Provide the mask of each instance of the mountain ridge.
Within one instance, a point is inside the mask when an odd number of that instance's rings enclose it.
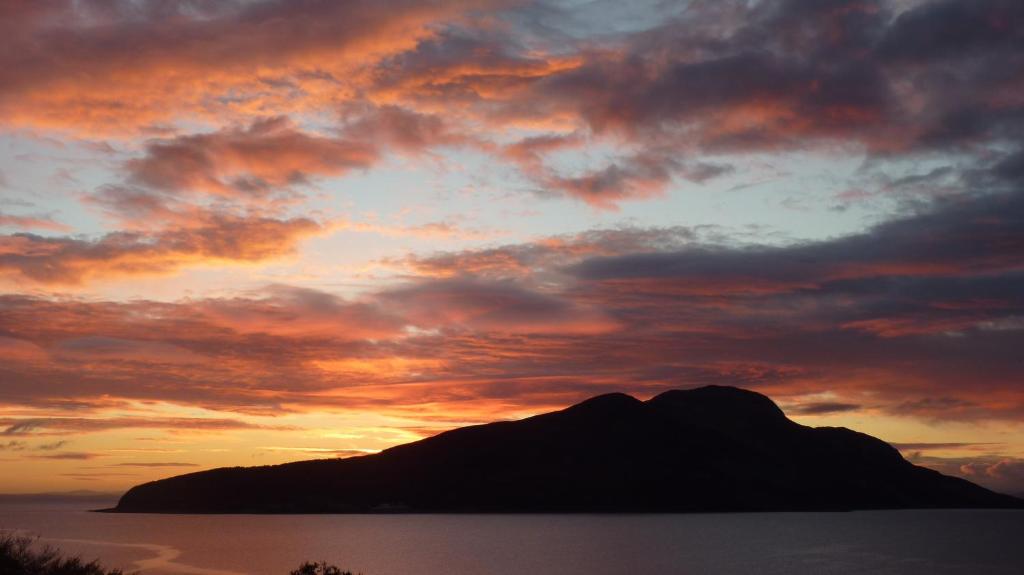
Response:
[[[271,466],[222,468],[181,475],[130,488],[111,512],[251,513],[370,512],[668,512],[814,510],[964,507],[1021,507],[1024,501],[907,462],[894,447],[872,436],[844,428],[803,426],[789,419],[770,398],[754,392],[723,385],[665,391],[645,402],[623,393],[602,394],[566,408],[515,421],[503,421],[459,428],[371,455],[335,460],[313,460]]]

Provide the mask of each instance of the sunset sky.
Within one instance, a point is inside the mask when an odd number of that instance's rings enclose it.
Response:
[[[333,1],[329,0],[2,0],[0,9],[0,492],[116,491],[150,479],[223,465],[254,465],[368,453],[467,424],[529,416],[613,390],[647,398],[666,389],[723,383],[764,392],[801,424],[851,427],[894,443],[908,459],[1003,491],[1024,492],[1024,6],[1019,0],[642,0]]]

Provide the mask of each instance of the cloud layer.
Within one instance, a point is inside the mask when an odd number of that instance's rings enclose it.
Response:
[[[344,414],[379,440],[371,445],[264,441],[261,453],[356,454],[457,424],[533,413],[610,390],[649,394],[671,387],[717,383],[757,388],[776,397],[791,414],[813,420],[864,417],[926,425],[1005,426],[1012,439],[997,446],[929,437],[905,438],[905,452],[933,466],[1009,488],[1020,479],[1024,295],[1024,4],[1011,0],[701,0],[653,3],[630,18],[610,18],[598,3],[580,5],[548,0],[222,2],[57,0],[0,4],[0,116],[3,120],[0,189],[0,450],[41,466],[109,457],[91,445],[64,445],[74,435],[174,432],[302,435],[307,429],[263,419]],[[297,265],[275,285],[206,285],[203,273],[229,266],[260,267],[286,258]],[[784,212],[796,225],[770,237],[738,227],[800,194],[814,197],[829,214]],[[201,278],[175,296],[109,287],[146,276]],[[166,456],[158,460],[111,462],[122,472],[199,464]],[[811,218],[844,213],[870,216],[839,234]],[[958,442],[992,449],[959,457]],[[506,245],[486,242],[507,231]]]
[[[494,397],[543,405],[576,399],[605,386],[648,392],[679,385],[726,383],[758,387],[782,397],[829,391],[842,399],[799,406],[798,411],[810,414],[872,409],[936,419],[1020,418],[1024,413],[1019,390],[1018,342],[1024,327],[1024,193],[945,200],[920,213],[882,223],[864,233],[825,241],[778,246],[708,244],[679,229],[627,229],[401,262],[420,276],[349,301],[320,291],[279,286],[250,296],[174,303],[56,300],[25,296],[4,297],[1,330],[9,403],[59,406],[61,401],[91,403],[108,396],[240,409],[304,409],[317,404],[401,403]],[[382,386],[384,397],[363,398],[368,386]]]

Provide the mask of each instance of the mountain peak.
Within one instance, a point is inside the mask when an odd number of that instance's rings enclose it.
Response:
[[[638,406],[642,406],[643,402],[630,395],[619,392],[613,392],[592,397],[574,405],[563,411],[574,411],[603,412],[634,408]]]
[[[680,389],[673,389],[660,393],[647,401],[655,403],[664,402],[691,401],[729,403],[734,404],[738,402],[750,405],[758,405],[765,408],[773,408],[781,413],[770,398],[760,393],[754,391],[732,386],[714,385],[708,385],[699,387]]]
[[[647,403],[657,409],[668,412],[692,425],[735,431],[744,431],[756,428],[775,427],[797,425],[786,417],[783,411],[767,396],[753,391],[727,386],[710,385],[698,388],[669,390],[650,399]]]

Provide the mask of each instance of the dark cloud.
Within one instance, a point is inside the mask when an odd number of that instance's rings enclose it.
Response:
[[[523,165],[541,188],[543,195],[555,191],[580,199],[598,208],[615,209],[622,200],[658,196],[664,194],[672,183],[680,178],[699,184],[732,171],[731,166],[696,162],[687,163],[674,153],[666,151],[647,151],[622,158],[602,168],[576,176],[566,177],[545,168]],[[519,159],[525,162],[535,161],[530,155]],[[532,150],[526,154],[535,154]],[[535,144],[530,147],[535,151]]]
[[[90,418],[68,417],[27,420],[19,420],[6,417],[0,419],[0,426],[7,426],[4,435],[13,435],[24,436],[63,435],[100,432],[121,429],[165,429],[206,430],[210,431],[246,429],[290,429],[282,426],[263,427],[259,425],[239,420],[218,418],[130,417],[108,418]],[[58,441],[48,444],[39,445],[36,449],[46,451],[56,450],[66,445],[68,441]],[[71,458],[66,452],[49,455],[40,455],[37,457],[58,459]]]
[[[1008,52],[1020,52],[1024,36],[1024,6],[1012,0],[940,0],[921,4],[899,15],[888,29],[878,49],[882,56],[900,61],[908,61],[921,64],[936,60],[967,59]]]
[[[865,233],[832,240],[784,247],[718,248],[696,248],[682,251],[594,258],[575,267],[573,272],[584,279],[602,281],[637,279],[678,280],[680,289],[733,289],[741,291],[788,290],[798,287],[819,288],[826,284],[838,288],[853,285],[841,282],[855,279],[948,276],[953,282],[965,275],[1012,272],[1021,268],[1024,249],[1024,193],[959,197],[942,200],[918,215],[888,221]],[[1004,281],[1015,281],[1011,274]]]
[[[441,327],[456,327],[488,332],[489,331],[581,333],[606,331],[614,328],[613,322],[598,312],[557,296],[547,295],[510,282],[490,282],[462,278],[458,279],[428,280],[405,287],[386,291],[377,295],[389,309],[393,309],[413,325],[426,329]]]
[[[58,452],[58,453],[39,455],[31,455],[30,458],[34,459],[57,460],[89,460],[104,456],[104,454],[89,452]]]
[[[26,419],[24,420],[16,421],[7,423],[5,429],[0,434],[0,435],[9,436],[25,435],[33,431],[46,421],[43,419]],[[18,443],[16,442],[8,442],[11,443]]]
[[[942,442],[907,442],[903,443],[890,443],[893,447],[901,451],[912,451],[917,452],[931,450],[956,450],[965,449],[969,450],[982,448],[983,449],[988,449],[1001,444],[984,443]]]
[[[1004,157],[994,166],[993,173],[997,176],[1013,184],[1019,184],[1024,183],[1024,149],[1020,149]]]
[[[494,126],[568,123],[573,132],[551,130],[503,150],[544,193],[566,195],[602,207],[659,195],[671,186],[683,159],[710,153],[735,154],[796,149],[817,151],[838,149],[890,158],[930,152],[962,154],[1020,139],[1024,109],[1014,96],[1022,87],[1016,70],[1024,59],[1020,38],[1021,7],[1009,0],[924,2],[904,11],[893,2],[836,0],[813,2],[779,0],[754,3],[723,1],[714,6],[699,1],[653,28],[619,34],[603,45],[569,40],[573,35],[553,35],[547,54],[514,33],[491,34],[486,39],[470,27],[448,31],[382,63],[370,91],[414,109],[437,110],[443,105],[450,115]],[[631,152],[577,174],[554,171],[549,164],[552,153],[599,142],[613,142]],[[529,5],[520,10],[521,21],[537,22],[523,13],[543,10]],[[691,170],[697,182],[717,172]]]
[[[60,440],[55,442],[39,444],[34,448],[42,451],[50,451],[59,449],[70,443],[65,440]]]
[[[499,247],[459,252],[445,252],[422,256],[410,256],[401,260],[392,260],[387,263],[408,267],[419,275],[438,277],[465,275],[495,279],[505,279],[536,275],[554,271],[585,259],[629,253],[645,253],[677,250],[689,244],[696,244],[714,236],[714,228],[680,227],[649,229],[633,227],[614,229],[593,230],[577,234],[547,238],[535,243],[503,245]]]
[[[824,415],[836,413],[840,413],[860,410],[863,406],[857,404],[837,402],[815,402],[813,403],[807,403],[799,405],[792,409],[793,412],[802,415]]]

